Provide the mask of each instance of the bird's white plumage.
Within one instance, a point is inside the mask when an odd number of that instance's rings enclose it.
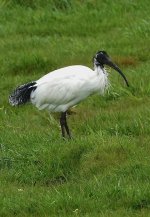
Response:
[[[77,65],[75,66],[71,66],[59,69],[49,73],[35,82],[37,87],[31,94],[31,101],[37,108],[42,109],[47,109],[54,112],[65,112],[69,108],[77,104],[84,99],[90,95],[96,92],[100,92],[102,95],[108,84],[108,80],[106,71],[100,67],[97,67],[93,70],[89,68],[84,66]]]

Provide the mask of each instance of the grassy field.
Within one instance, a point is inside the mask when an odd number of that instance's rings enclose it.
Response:
[[[150,0],[141,1],[133,0],[115,0],[111,1],[105,0],[90,0],[86,1],[56,0],[52,1],[32,0],[0,0],[0,7],[0,132],[0,216],[38,217],[57,216],[116,217],[123,216],[150,217],[150,80],[150,18],[149,14],[150,8]],[[18,85],[37,79],[54,69],[69,65],[80,64],[92,67],[92,57],[99,50],[106,50],[119,66],[127,77],[130,84],[128,89],[116,71],[109,70],[111,87],[105,96],[96,95],[88,98],[74,109],[76,113],[69,116],[69,123],[74,139],[63,141],[61,137],[58,118],[59,114],[50,114],[46,111],[41,112],[30,104],[16,108],[10,106],[8,102],[9,93]]]

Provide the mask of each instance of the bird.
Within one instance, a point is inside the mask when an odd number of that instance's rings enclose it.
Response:
[[[51,112],[60,112],[60,121],[61,133],[63,138],[72,138],[68,125],[67,120],[67,113],[69,109],[75,106],[89,96],[98,92],[99,92],[102,96],[109,85],[108,73],[106,70],[105,65],[109,66],[118,72],[123,78],[127,86],[129,86],[129,84],[126,77],[117,65],[115,64],[107,53],[107,52],[102,50],[96,53],[93,58],[93,69],[86,66],[80,65],[73,65],[64,67],[50,72],[39,79],[19,86],[13,90],[9,97],[9,103],[13,106],[18,106],[30,102],[34,105],[40,110],[47,109]]]

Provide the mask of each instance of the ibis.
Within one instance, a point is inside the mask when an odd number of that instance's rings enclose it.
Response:
[[[115,70],[122,76],[125,81],[126,85],[129,86],[128,82],[125,76],[118,66],[112,61],[107,52],[103,51],[98,51],[93,58],[94,69],[84,66],[80,65],[75,65],[69,66],[55,70],[45,75],[38,80],[27,83],[17,87],[12,93],[9,97],[9,102],[12,106],[16,106],[30,102],[34,105],[40,110],[47,109],[51,112],[60,112],[60,122],[62,137],[67,137],[71,138],[71,134],[67,122],[67,113],[69,109],[88,97],[93,94],[98,92],[102,95],[109,85],[108,74],[104,66],[107,65]]]

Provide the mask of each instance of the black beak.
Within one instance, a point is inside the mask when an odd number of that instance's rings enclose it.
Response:
[[[115,64],[110,60],[109,59],[107,63],[105,63],[105,64],[111,67],[117,71],[118,71],[119,74],[123,77],[125,81],[127,86],[129,87],[129,84],[125,76],[118,66]]]

